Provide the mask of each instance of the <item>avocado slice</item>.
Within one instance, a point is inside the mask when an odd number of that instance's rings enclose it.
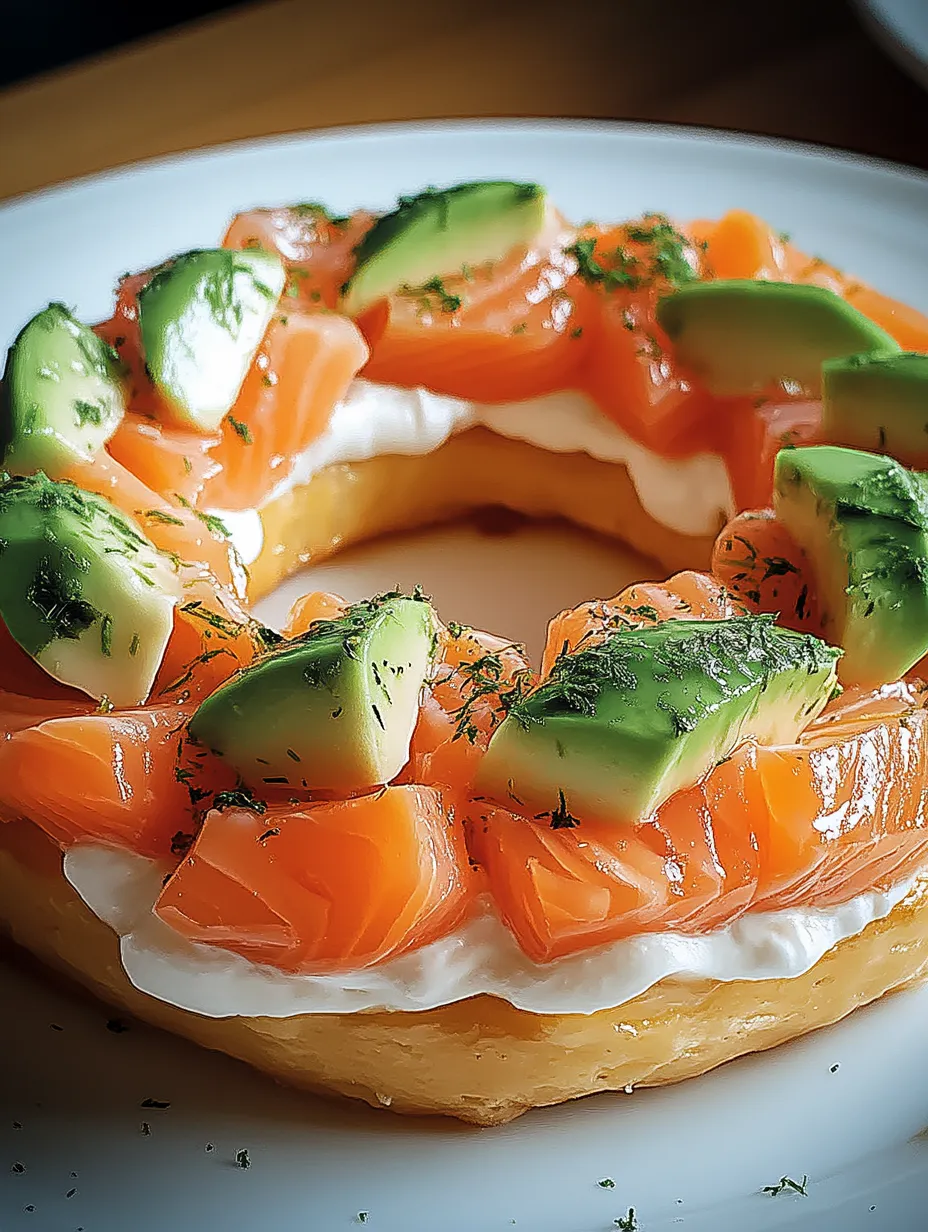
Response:
[[[10,347],[0,389],[0,444],[3,466],[10,474],[25,475],[40,470],[50,474],[61,473],[71,462],[91,460],[115,432],[126,410],[120,363],[110,347],[61,303],[51,303],[27,323]]]
[[[161,394],[171,419],[179,426],[207,433],[216,430],[236,400],[249,367],[272,318],[284,286],[285,272],[280,256],[261,250],[209,249],[183,253],[157,271],[138,296],[139,327],[147,372]]]
[[[393,592],[353,605],[340,619],[316,621],[302,637],[279,646],[229,680],[202,703],[189,724],[192,736],[228,760],[246,784],[260,790],[268,784],[346,793],[390,782],[405,764],[419,708],[419,694],[432,666],[436,625],[433,609],[424,597]]]
[[[779,628],[771,615],[748,615],[720,621],[676,620],[641,629],[615,632],[600,644],[559,656],[544,684],[514,706],[494,734],[476,777],[477,790],[504,804],[514,801],[537,815],[550,815],[553,826],[575,825],[578,816],[631,823],[650,813],[675,792],[694,783],[747,736],[769,743],[790,742],[822,709],[834,691],[839,651],[810,635]]]
[[[821,364],[827,359],[863,351],[897,352],[900,348],[894,339],[833,291],[817,286],[780,282],[731,279],[689,283],[658,301],[657,320],[673,343],[675,354],[703,383],[711,393],[721,396],[751,395],[784,380],[796,382],[817,396],[821,385]]]
[[[56,482],[39,473],[12,479],[0,487],[0,616],[19,645],[53,678],[121,708],[142,704],[149,694],[173,627],[173,611],[181,589],[173,566],[144,536],[137,525],[104,499],[67,482]]]
[[[895,354],[867,353],[827,360],[822,367],[823,416],[822,431],[828,441],[858,449],[889,454],[898,459],[924,461],[928,455],[928,354],[900,352]]]
[[[840,672],[843,681],[871,685],[897,680],[928,651],[928,497],[925,479],[888,457],[835,446],[785,448],[776,457],[774,504],[776,515],[810,557],[822,605],[824,635],[846,650]]]
[[[458,274],[466,266],[477,266],[500,259],[517,246],[530,244],[540,230],[545,219],[547,199],[545,192],[538,184],[503,181],[466,182],[443,190],[430,188],[414,196],[400,198],[396,209],[380,217],[357,246],[355,271],[343,288],[343,310],[351,317],[405,287],[426,290],[442,276]]]

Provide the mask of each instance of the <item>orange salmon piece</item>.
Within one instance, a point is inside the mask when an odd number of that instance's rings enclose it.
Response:
[[[600,640],[607,634],[618,629],[652,625],[668,619],[725,619],[745,612],[745,606],[730,594],[723,584],[708,575],[694,571],[684,571],[673,576],[664,583],[634,583],[611,600],[595,600],[560,613],[549,622],[542,662],[542,677],[547,676],[557,657],[584,644]]]
[[[222,465],[209,454],[220,442],[219,434],[200,434],[168,428],[145,416],[127,413],[107,447],[109,454],[129,470],[148,487],[160,494],[179,494],[192,504],[196,504],[208,480],[218,473]]]
[[[763,279],[777,281],[783,280],[786,266],[786,238],[777,232],[765,221],[746,211],[736,209],[728,212],[716,222],[694,224],[693,228],[705,244],[705,262],[712,276],[722,279]]]
[[[715,410],[715,449],[724,457],[729,475],[736,509],[753,508],[768,504],[772,499],[774,484],[774,466],[777,453],[786,445],[808,445],[820,442],[822,410],[821,402],[805,399],[787,399],[784,395],[776,398],[738,399],[719,400]]]
[[[497,908],[524,952],[536,962],[547,962],[585,948],[652,929],[670,907],[671,893],[665,871],[667,858],[636,838],[633,829],[587,820],[575,828],[554,829],[544,822],[519,816],[501,808],[474,804],[468,828],[469,850],[484,871]]]
[[[97,703],[74,691],[76,698],[46,698],[13,692],[0,691],[0,749],[11,734],[55,718],[80,716],[92,713],[97,707]]]
[[[905,351],[928,352],[928,315],[860,283],[850,282],[844,287],[844,298],[892,336]]]
[[[814,723],[796,746],[785,749],[757,748],[757,765],[765,807],[757,812],[766,824],[756,827],[761,863],[755,909],[776,909],[797,904],[828,905],[845,901],[877,884],[889,871],[900,877],[923,861],[928,841],[928,750],[925,712],[921,708],[891,714],[862,729],[856,724],[845,738],[840,717]],[[840,716],[840,700],[830,714]]]
[[[491,403],[525,399],[573,386],[587,355],[591,301],[585,287],[575,275],[575,262],[558,246],[565,224],[554,216],[534,248],[518,248],[501,260],[444,277],[419,288],[408,288],[373,306],[358,318],[372,351],[364,376],[374,381],[409,387],[422,386],[439,393]]]
[[[326,428],[332,410],[368,357],[367,347],[359,330],[348,318],[331,312],[291,312],[274,318],[246,376],[238,398],[220,428],[221,440],[209,450],[209,457],[217,469],[205,482],[200,502],[203,507],[236,510],[256,507],[289,472],[293,457],[301,452]]]
[[[454,626],[440,631],[440,657],[433,680],[426,691],[411,742],[409,762],[402,776],[404,781],[452,786],[463,791],[470,786],[492,735],[513,701],[538,683],[522,647],[484,632]]]
[[[152,491],[129,470],[106,452],[101,452],[90,462],[72,462],[62,477],[109,500],[119,509],[137,520],[142,530],[158,549],[176,558],[181,565],[188,564],[210,572],[219,583],[231,586],[238,597],[244,597],[247,579],[234,547],[219,523],[187,505],[176,503]]]
[[[199,583],[187,591],[182,602],[175,608],[173,629],[151,695],[155,701],[184,703],[201,700],[213,692],[236,671],[249,665],[264,648],[257,623],[248,619],[228,595]]]
[[[15,732],[0,744],[0,814],[7,819],[26,817],[64,847],[83,838],[109,842],[149,856],[170,856],[176,834],[193,830],[193,809],[186,787],[176,778],[178,737],[190,715],[189,707],[163,706],[108,713],[93,712],[49,719]]]
[[[222,247],[239,249],[262,248],[280,255],[289,275],[282,302],[282,311],[286,312],[288,302],[292,301],[294,308],[336,307],[342,285],[349,279],[355,265],[354,250],[374,222],[374,214],[361,210],[346,218],[333,218],[322,206],[306,204],[249,210],[236,216],[232,221],[222,242]]]
[[[284,637],[291,639],[307,632],[312,624],[320,620],[330,620],[337,619],[343,615],[349,606],[348,601],[333,592],[309,592],[295,600],[290,610],[283,632]]]
[[[464,915],[470,898],[470,875],[461,826],[437,789],[419,786],[398,786],[346,801],[270,809],[263,815],[243,808],[209,813],[189,855],[179,866],[155,904],[155,913],[178,932],[192,940],[217,945],[288,972],[320,972],[369,966],[431,942],[454,928]]]
[[[777,614],[779,624],[797,631],[822,635],[822,622],[810,563],[805,553],[770,509],[744,511],[726,525],[714,545],[711,567],[712,575],[751,611]]]
[[[594,302],[589,353],[581,375],[582,385],[602,411],[635,439],[662,454],[672,456],[697,452],[711,440],[712,401],[706,393],[695,389],[676,369],[669,340],[655,318],[658,299],[672,290],[675,280],[687,281],[702,271],[702,255],[686,233],[658,214],[609,228],[585,227],[575,248],[586,290]]]
[[[695,785],[672,796],[650,817],[621,827],[595,819],[523,818],[493,807],[472,818],[468,838],[502,916],[527,954],[540,963],[598,944],[650,931],[708,932],[750,911],[837,904],[918,870],[928,851],[928,688],[921,682],[891,685],[867,695],[851,689],[846,711],[835,701],[793,746],[769,747],[746,741]]]

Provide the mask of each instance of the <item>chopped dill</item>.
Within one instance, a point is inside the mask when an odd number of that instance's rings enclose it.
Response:
[[[248,425],[229,414],[228,419],[230,424],[236,433],[247,446],[253,443],[253,439]]]

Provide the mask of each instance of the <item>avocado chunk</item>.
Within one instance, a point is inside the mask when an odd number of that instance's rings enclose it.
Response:
[[[875,685],[900,678],[928,651],[928,497],[924,479],[889,457],[833,446],[814,446],[782,450],[776,457],[774,504],[777,517],[805,550],[811,562],[823,612],[824,635],[845,649],[840,672],[843,682]]]
[[[285,272],[279,256],[260,250],[211,249],[183,253],[157,271],[138,296],[139,327],[147,372],[161,394],[170,419],[178,426],[205,432],[215,431],[234,404],[249,367],[272,318],[284,286]]]
[[[713,280],[688,284],[658,301],[657,320],[672,341],[675,355],[712,393],[721,396],[751,395],[782,381],[796,382],[816,396],[821,386],[821,364],[827,359],[863,351],[897,352],[900,348],[895,340],[834,292],[818,286],[751,280]]]
[[[270,785],[345,793],[384,784],[396,776],[408,760],[411,736],[418,717],[420,691],[431,670],[436,624],[432,607],[423,597],[390,593],[351,606],[342,618],[316,621],[302,637],[279,646],[233,677],[202,703],[189,724],[192,736],[228,760],[246,784],[259,790]]]
[[[14,640],[53,678],[122,709],[140,704],[147,699],[173,627],[173,611],[180,590],[173,565],[144,537],[137,525],[102,498],[86,492],[70,482],[55,482],[40,473],[11,480],[0,487],[0,614]]]
[[[538,184],[501,181],[466,182],[444,190],[430,188],[414,196],[400,198],[397,209],[380,217],[355,249],[356,265],[352,276],[343,288],[343,310],[354,317],[376,302],[404,288],[421,290],[424,294],[444,276],[459,274],[463,268],[500,260],[516,246],[530,244],[542,227],[546,212],[546,194]]]
[[[28,322],[9,349],[0,390],[0,440],[3,467],[11,474],[22,475],[41,470],[49,474],[61,473],[71,463],[91,460],[114,434],[126,410],[120,363],[109,346],[62,304],[54,302]]]
[[[790,742],[822,710],[834,690],[839,651],[812,636],[777,627],[771,615],[749,615],[720,621],[676,620],[641,629],[614,633],[603,643],[559,656],[544,684],[516,704],[494,733],[477,775],[477,790],[504,804],[515,802],[537,815],[549,815],[555,827],[593,818],[631,823],[650,813],[675,792],[691,785],[747,737],[770,743]]]
[[[822,367],[823,416],[822,435],[830,442],[863,450],[885,453],[902,460],[923,463],[928,457],[928,354],[901,352],[894,354],[867,353],[827,360]]]

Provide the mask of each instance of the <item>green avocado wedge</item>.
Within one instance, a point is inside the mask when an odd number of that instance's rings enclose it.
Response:
[[[545,220],[547,197],[538,184],[503,181],[466,182],[443,190],[431,188],[414,196],[401,198],[395,210],[380,217],[355,250],[356,267],[343,289],[342,310],[354,317],[375,303],[404,288],[421,291],[426,296],[441,286],[441,277],[461,275],[462,269],[500,260],[515,247],[532,243]],[[450,297],[441,297],[447,311]]]
[[[390,593],[354,605],[339,619],[316,621],[303,636],[281,645],[232,677],[201,704],[190,723],[191,735],[227,760],[247,785],[259,791],[274,786],[347,793],[383,785],[396,776],[407,761],[412,733],[418,717],[420,692],[431,670],[437,624],[432,607],[423,597]]]
[[[181,254],[157,271],[138,294],[139,327],[147,372],[161,396],[166,416],[178,427],[203,432],[215,432],[235,402],[247,372],[275,312],[284,285],[285,271],[279,256],[262,250],[208,249]]]
[[[104,499],[67,482],[55,482],[40,474],[12,479],[0,487],[0,616],[14,639],[51,677],[119,708],[140,705],[147,699],[173,628],[173,613],[181,588],[173,565],[145,538],[138,526]]]
[[[541,687],[516,703],[495,732],[477,774],[476,791],[504,805],[517,804],[534,815],[567,811],[575,819],[600,819],[629,825],[649,814],[673,793],[692,784],[749,736],[768,743],[789,743],[822,710],[836,686],[835,666],[841,652],[812,636],[778,628],[770,615],[751,615],[720,621],[672,620],[647,628],[615,632],[601,644],[561,655]]]
[[[27,323],[10,347],[0,389],[0,445],[3,467],[12,475],[27,475],[40,470],[51,476],[62,474],[72,463],[92,460],[117,430],[126,408],[120,363],[109,346],[62,304],[54,302]]]
[[[822,388],[823,402],[822,435],[826,441],[866,451],[885,453],[907,464],[916,464],[923,468],[928,461],[928,354],[900,352],[895,354],[867,353],[827,360],[822,367]]]
[[[776,515],[810,557],[822,610],[825,636],[845,650],[840,670],[842,682],[873,686],[900,678],[928,652],[928,494],[925,477],[909,470],[889,457],[833,446],[785,448],[776,457],[774,504]]]
[[[671,340],[676,358],[716,396],[745,396],[758,393],[784,381],[796,382],[815,397],[820,391],[823,361],[865,351],[891,353],[901,350],[893,338],[835,293],[819,286],[756,280],[714,280],[690,283],[658,301],[657,320]]]

